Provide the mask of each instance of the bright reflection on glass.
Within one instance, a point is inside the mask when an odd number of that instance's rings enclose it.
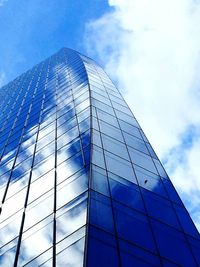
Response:
[[[136,266],[172,266],[195,267],[200,266],[199,252],[200,244],[200,237],[163,167],[135,118],[119,92],[104,71],[90,59],[70,49],[61,49],[59,52],[31,69],[0,90],[0,196],[1,200],[0,219],[0,266],[41,266],[45,267],[62,266],[78,267],[85,266],[97,267]]]
[[[12,107],[13,113],[8,114],[8,122],[14,127],[15,136],[8,131],[0,132],[0,142],[2,146],[1,159],[1,188],[2,206],[0,227],[1,231],[0,243],[1,247],[1,266],[11,266],[16,259],[19,266],[38,266],[42,264],[47,266],[52,260],[53,247],[55,242],[60,242],[86,224],[87,198],[88,180],[88,156],[86,152],[90,141],[88,132],[89,126],[89,95],[87,83],[87,76],[84,71],[84,67],[79,56],[75,52],[72,58],[61,53],[45,61],[29,72],[23,78],[27,81],[26,86],[21,81],[21,91],[15,90],[16,100]],[[59,267],[63,264],[63,256],[69,254],[76,255],[76,260],[69,259],[69,264],[83,262],[84,234],[80,240],[76,240],[76,244],[66,246],[57,255]],[[56,224],[57,234],[54,242],[54,210],[56,202]],[[17,239],[21,228],[23,238]],[[70,68],[66,67],[66,61],[71,61]],[[25,211],[25,219],[21,220],[23,211]],[[17,247],[19,247],[19,254],[15,255]],[[83,68],[77,68],[81,63]],[[21,115],[16,118],[17,112]],[[16,94],[20,92],[20,97]]]

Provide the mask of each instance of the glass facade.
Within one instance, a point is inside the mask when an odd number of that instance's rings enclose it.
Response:
[[[96,267],[141,267],[150,266],[179,267],[200,267],[200,236],[163,167],[134,116],[121,95],[103,70],[92,60],[72,50],[64,48],[58,52],[0,89],[0,195],[1,199],[0,232],[0,266],[40,266],[44,267],[57,266],[79,267],[83,266]]]

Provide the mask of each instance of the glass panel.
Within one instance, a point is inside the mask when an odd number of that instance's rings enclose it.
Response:
[[[176,213],[177,215],[181,225],[186,233],[192,235],[197,238],[199,239],[199,234],[194,224],[190,218],[189,214],[188,213],[184,207],[180,207],[180,206],[174,204],[174,209],[175,207]]]
[[[43,176],[38,179],[31,184],[29,193],[28,202],[30,203],[36,199],[43,194],[52,189],[54,185],[54,181],[55,171],[53,170],[47,173]]]
[[[158,171],[159,175],[164,178],[168,179],[168,176],[163,167],[159,161],[155,159],[153,159],[154,162]]]
[[[180,229],[180,225],[179,224],[174,210],[172,206],[171,202],[163,198],[158,196],[147,190],[143,189],[142,188],[142,193],[143,197],[149,216],[151,216],[165,223]]]
[[[5,202],[2,207],[1,217],[1,221],[3,221],[9,217],[17,212],[18,210],[23,209],[25,201],[26,194],[27,188],[24,188],[24,189],[20,191],[6,201]]]
[[[24,231],[30,228],[31,227],[35,224],[42,220],[46,217],[53,213],[54,195],[53,196],[54,191],[52,190],[41,196],[33,202],[31,203],[27,206],[26,215],[24,225]]]
[[[124,133],[125,140],[127,144],[128,145],[134,148],[135,149],[147,154],[149,154],[148,150],[144,142],[141,140],[135,137],[128,134]]]
[[[192,266],[190,267],[196,266],[196,264],[191,254],[190,250],[183,234],[175,229],[153,220],[152,219],[152,223],[153,229],[158,246],[161,256],[173,261],[182,266]]]
[[[134,256],[130,254],[124,252],[120,252],[121,256],[120,258],[122,262],[122,266],[125,267],[139,266],[140,267],[151,267],[155,266],[155,265],[148,263],[150,262],[145,262],[145,257],[144,259],[140,259],[136,256]],[[159,266],[158,264],[157,266]]]
[[[118,203],[114,202],[113,202],[115,213],[115,217],[118,236],[132,243],[140,246],[153,252],[156,252],[156,249],[151,231],[149,224],[145,215]]]
[[[129,160],[129,157],[126,146],[123,143],[119,142],[118,141],[103,134],[102,135],[102,140],[104,149],[109,151],[110,152],[111,152],[127,160]]]
[[[118,257],[119,257],[115,242],[115,240],[113,236],[105,232],[95,228],[96,227],[90,227],[89,229],[88,252],[88,261],[87,266],[93,267],[94,266],[101,267],[103,266],[108,267],[113,266],[118,267],[119,265]]]
[[[13,266],[16,252],[17,240],[16,238],[15,241],[14,239],[10,245],[7,250],[6,248],[4,252],[3,249],[1,249],[0,260],[1,265],[4,266]]]
[[[112,137],[122,142],[123,142],[123,137],[121,131],[119,129],[112,126],[108,124],[103,122],[104,121],[99,121],[100,128],[101,132],[106,134],[107,135]]]
[[[163,184],[163,182],[159,176],[144,169],[139,167],[139,166],[134,165],[134,167],[138,182],[140,186],[148,190],[153,191],[153,192],[162,196],[168,198],[168,195]]]
[[[56,247],[56,252],[58,253],[63,251],[63,250],[71,245],[85,236],[86,231],[86,227],[84,226],[63,239],[61,241],[57,242]]]
[[[82,193],[86,191],[88,188],[88,179],[87,175],[83,173],[81,176],[80,174],[77,178],[77,175],[71,177],[63,182],[57,186],[57,208],[61,207],[69,202],[74,199]]]
[[[57,163],[58,165],[63,162],[65,161],[76,154],[80,151],[81,151],[81,148],[80,139],[78,138],[74,140],[66,145],[65,145],[58,150],[57,153]]]
[[[120,250],[123,254],[124,251],[126,254],[127,255],[122,256],[122,262],[124,267],[127,266],[135,266],[131,264],[135,263],[137,267],[138,266],[156,266],[160,267],[161,265],[161,263],[159,257],[149,251],[142,249],[141,247],[135,246],[132,244],[119,239],[119,242]]]
[[[99,109],[95,109],[97,110],[97,115],[100,120],[104,120],[103,121],[116,127],[118,127],[118,122],[116,118],[116,117],[110,115],[106,112],[103,111]]]
[[[178,195],[170,180],[162,179],[163,183],[168,194],[170,199],[175,202],[180,203],[178,204],[182,205],[182,203],[179,196]]]
[[[124,125],[128,123],[129,124],[133,125],[139,128],[139,125],[136,120],[133,116],[130,116],[125,113],[118,110],[115,110],[118,120],[119,118],[120,125]]]
[[[146,145],[150,154],[153,158],[157,159],[157,156],[153,149],[149,143],[146,143]]]
[[[65,179],[69,177],[83,168],[84,166],[82,155],[82,153],[79,153],[77,154],[66,161],[65,161],[58,166],[57,169],[57,182],[58,184],[65,180]]]
[[[136,125],[132,125],[128,123],[124,122],[126,121],[119,120],[119,122],[120,126],[123,131],[128,133],[137,137],[140,137],[138,133],[138,130],[140,129],[136,128],[138,126]]]
[[[110,199],[96,192],[92,191],[91,193],[90,208],[90,222],[91,224],[100,228],[102,228],[112,233],[114,233],[114,228],[112,211]]]
[[[195,258],[197,263],[200,265],[200,252],[199,254],[200,248],[200,242],[199,238],[197,239],[193,238],[189,236],[187,236],[187,238],[191,247],[193,255]]]
[[[105,195],[109,196],[109,191],[107,177],[105,170],[102,169],[94,165],[92,165],[92,186],[91,184],[92,189],[96,191]]]
[[[39,255],[43,252],[45,251],[52,246],[53,234],[53,223],[48,221],[50,220],[48,219],[47,219],[38,224],[23,234],[20,250],[19,260],[18,261],[18,265],[21,266],[28,262],[35,257]]]
[[[52,267],[52,254],[53,256],[52,248],[49,249],[41,254],[37,257],[32,260],[24,265],[24,266],[29,267],[41,266],[44,267]]]
[[[106,163],[108,171],[113,172],[113,173],[118,175],[132,182],[134,182],[136,183],[135,175],[134,174],[131,163],[117,156],[106,151],[105,152]]]
[[[12,242],[10,241],[15,239],[19,233],[21,224],[22,216],[22,211],[16,214],[0,224],[0,233],[1,231],[0,245],[1,249],[0,250],[0,255],[4,253],[10,246]],[[11,242],[10,244],[8,243]]]
[[[57,256],[56,260],[57,266],[61,267],[72,266],[72,267],[79,266],[83,266],[84,252],[84,250],[85,238],[82,238],[82,239],[78,241],[66,248],[62,251],[57,254]]]
[[[85,194],[84,194],[70,202],[63,207],[59,210],[57,211],[56,218],[57,216],[56,223],[56,232],[57,236],[56,238],[57,242],[58,242],[81,227],[86,224],[87,203],[86,199],[87,195]]]
[[[94,130],[92,132],[92,140],[93,144],[98,145],[96,146],[102,147],[100,133],[98,131]]]
[[[103,151],[102,149],[94,145],[93,144],[92,151],[92,163],[99,166],[100,167],[105,169],[105,165]]]
[[[151,157],[145,154],[133,149],[129,147],[128,149],[131,157],[132,162],[152,172],[157,173],[157,171],[155,167],[154,163]]]
[[[128,206],[128,207],[136,209],[140,211],[144,212],[144,207],[140,192],[138,186],[123,179],[121,179],[117,181],[110,178],[109,180],[111,191],[111,195],[113,199],[122,203],[123,204]]]

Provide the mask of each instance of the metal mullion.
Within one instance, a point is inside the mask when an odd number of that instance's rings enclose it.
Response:
[[[56,92],[56,108],[55,131],[55,153],[54,178],[54,195],[53,212],[53,239],[52,264],[53,267],[56,267],[56,218],[57,200],[57,118],[58,120],[57,115],[58,108],[57,104],[58,92],[58,68],[56,65],[56,71],[55,80],[56,84],[55,88]],[[55,60],[57,64],[58,59],[57,56]]]
[[[14,263],[13,267],[17,267],[17,264],[19,256],[20,249],[22,237],[24,224],[25,218],[25,214],[28,203],[28,200],[30,188],[31,183],[32,173],[34,164],[35,154],[37,145],[38,135],[39,137],[40,124],[40,120],[39,122],[38,127],[36,140],[34,149],[32,163],[29,177],[27,186],[27,190],[24,205],[24,209],[22,217],[21,225],[19,234],[17,246]],[[40,113],[40,119],[43,111],[42,107],[44,101],[46,89],[46,82],[45,85],[43,96]],[[38,87],[36,87],[34,92],[36,93]],[[38,81],[39,83],[40,75],[39,77]],[[48,79],[48,75],[46,80],[47,81]],[[44,66],[43,64],[42,67]],[[41,70],[42,72],[42,69]]]

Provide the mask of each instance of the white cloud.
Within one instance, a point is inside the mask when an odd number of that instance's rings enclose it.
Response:
[[[110,75],[125,92],[125,98],[134,112],[151,143],[160,157],[164,159],[173,181],[182,196],[189,196],[193,205],[190,210],[195,210],[197,203],[192,196],[200,195],[200,179],[199,170],[200,162],[199,151],[200,135],[195,138],[189,147],[184,144],[188,142],[184,135],[191,127],[199,131],[200,127],[199,109],[200,99],[199,87],[200,83],[199,73],[200,69],[200,2],[191,0],[167,0],[163,1],[155,0],[110,0],[109,3],[114,9],[97,20],[88,23],[86,29],[86,35],[88,54],[95,57],[99,57]],[[180,161],[180,152],[184,157],[184,161]],[[193,218],[199,217],[194,211]]]

